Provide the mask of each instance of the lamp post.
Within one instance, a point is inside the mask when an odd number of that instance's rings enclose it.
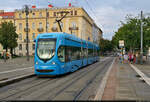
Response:
[[[27,61],[29,61],[29,47],[28,42],[29,44],[28,31],[29,31],[28,26],[28,21],[29,9],[28,5],[25,5],[25,9],[26,19],[26,46],[27,54],[26,52],[27,56]]]
[[[140,57],[140,63],[143,64],[143,21],[142,23],[143,15],[143,11],[141,11],[141,48],[140,55],[141,59]]]

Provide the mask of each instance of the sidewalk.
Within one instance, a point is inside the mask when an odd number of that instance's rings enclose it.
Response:
[[[137,72],[128,64],[127,63],[125,64],[120,63],[118,59],[117,59],[114,64],[110,74],[108,78],[107,82],[103,95],[102,100],[139,100],[150,100],[150,86],[146,83],[141,80],[140,81],[140,77],[137,77]],[[137,67],[137,68],[143,72],[144,72],[150,75],[150,69],[149,62],[148,64],[140,65],[133,65]]]
[[[34,62],[34,58],[32,57],[30,57],[30,61],[27,61],[27,57],[17,57],[19,58],[9,59],[5,62],[3,61],[5,60],[0,59],[0,84],[4,82],[5,81],[14,79],[23,77],[29,75],[34,74],[34,66],[33,68]]]

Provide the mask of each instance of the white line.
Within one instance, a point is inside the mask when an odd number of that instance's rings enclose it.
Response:
[[[99,61],[103,61],[102,62],[110,58],[111,57],[106,57],[101,60]]]
[[[102,83],[101,83],[96,95],[94,99],[95,100],[101,100],[103,95],[106,84],[108,77],[113,65],[116,58],[115,57],[112,63],[106,73],[104,77],[103,78]]]
[[[23,70],[28,69],[34,68],[32,67],[34,66],[30,67],[18,69],[7,71],[0,72],[0,74],[2,74],[12,72]]]
[[[141,77],[149,86],[150,84],[150,78],[149,78],[136,67],[134,65],[130,64],[130,65]]]

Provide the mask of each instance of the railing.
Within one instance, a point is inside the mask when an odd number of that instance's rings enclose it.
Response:
[[[76,27],[69,27],[69,30],[78,30],[80,28]]]
[[[26,33],[28,29],[28,32],[30,32],[30,28],[26,29],[28,28],[24,28],[24,30]]]
[[[57,27],[52,27],[52,29],[50,30],[54,31],[58,31]]]
[[[38,30],[37,28],[38,32],[43,32],[45,30],[42,28],[38,28]]]

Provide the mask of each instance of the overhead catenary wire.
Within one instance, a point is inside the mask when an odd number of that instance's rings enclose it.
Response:
[[[97,21],[99,20],[97,19],[98,17],[94,11],[96,10],[93,10],[93,9],[89,3],[88,0],[85,0],[86,4],[87,4],[89,9],[93,15],[94,19]],[[102,25],[101,25],[102,27],[104,26]]]

